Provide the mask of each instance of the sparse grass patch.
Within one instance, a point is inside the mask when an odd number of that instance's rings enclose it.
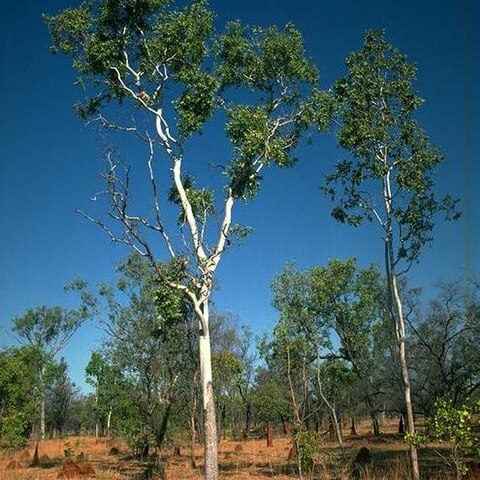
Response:
[[[56,480],[65,458],[65,445],[67,441],[76,457],[83,452],[82,460],[94,466],[97,480],[140,480],[153,459],[140,460],[131,456],[125,443],[118,439],[96,439],[92,437],[70,437],[44,441],[39,444],[40,466],[33,468],[29,467],[33,456],[35,444],[31,443],[24,449],[17,452],[0,452],[0,480]],[[375,439],[371,434],[368,422],[359,423],[357,437],[350,437],[345,430],[345,450],[343,455],[336,443],[323,440],[315,456],[311,475],[304,475],[305,480],[356,480],[352,473],[351,463],[361,447],[368,447],[371,457],[371,465],[365,469],[357,480],[409,480],[408,447],[396,433],[397,421],[392,419],[383,426],[384,436]],[[283,436],[274,436],[274,448],[266,448],[266,439],[251,439],[243,441],[224,439],[219,443],[219,461],[222,480],[291,480],[297,478],[297,462],[287,460],[293,439]],[[194,470],[191,465],[191,454],[188,443],[180,445],[180,456],[171,449],[166,450],[163,455],[164,465],[163,473],[154,472],[151,480],[203,480],[203,446],[197,445],[194,453],[197,466]],[[447,470],[435,450],[448,447],[443,444],[433,444],[420,451],[422,475],[426,480],[451,480],[455,475]],[[17,460],[21,467],[14,470],[4,470],[10,460]],[[108,455],[112,447],[119,448],[119,455]]]

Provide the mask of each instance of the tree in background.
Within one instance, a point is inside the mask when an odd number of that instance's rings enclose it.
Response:
[[[339,105],[339,116],[341,123],[338,133],[339,144],[352,153],[351,159],[338,162],[333,173],[327,176],[325,190],[338,203],[331,213],[336,220],[357,226],[364,220],[377,221],[383,235],[385,267],[388,289],[387,314],[395,328],[401,371],[409,436],[415,434],[414,416],[412,408],[410,378],[407,364],[405,322],[398,280],[418,259],[423,247],[432,241],[435,214],[445,213],[448,218],[458,218],[455,208],[455,202],[449,195],[439,201],[433,194],[433,169],[443,161],[442,155],[416,123],[414,115],[422,101],[412,89],[417,67],[408,63],[405,56],[387,42],[382,31],[368,31],[365,36],[363,48],[347,58],[347,76],[335,84],[335,95]],[[419,480],[417,449],[412,442],[410,449],[413,480]]]
[[[380,400],[384,394],[385,381],[381,373],[380,366],[384,353],[379,343],[378,328],[382,324],[384,303],[384,285],[378,269],[374,266],[364,269],[359,269],[354,259],[346,260],[330,260],[326,267],[315,267],[303,272],[297,270],[290,264],[273,281],[274,303],[280,313],[279,325],[292,323],[292,330],[297,335],[303,335],[313,350],[317,350],[316,357],[312,362],[316,372],[315,378],[319,399],[328,408],[339,444],[343,444],[338,417],[341,405],[345,410],[353,407],[359,391],[372,419],[372,428],[375,435],[380,435],[378,414],[383,408]],[[341,391],[349,394],[342,400]],[[290,319],[285,324],[285,318]]]
[[[200,374],[205,415],[205,478],[216,479],[218,475],[216,423],[212,381],[209,321],[209,306],[216,270],[223,254],[235,235],[245,231],[232,225],[232,211],[236,202],[254,197],[260,186],[263,172],[268,165],[289,166],[294,162],[293,149],[315,121],[321,129],[328,125],[330,110],[329,97],[316,89],[317,69],[305,58],[302,37],[294,27],[261,29],[244,27],[238,22],[229,23],[221,36],[214,36],[213,15],[203,0],[195,1],[183,8],[174,9],[167,0],[145,0],[141,1],[99,1],[84,4],[47,18],[54,50],[70,55],[79,74],[78,84],[87,89],[91,97],[77,109],[81,116],[96,120],[105,128],[132,134],[147,144],[146,166],[152,197],[152,215],[143,215],[135,211],[130,194],[130,168],[121,164],[112,152],[108,154],[107,170],[104,174],[112,224],[93,218],[115,241],[127,244],[149,260],[152,268],[172,286],[185,294],[191,304],[199,325]],[[223,123],[232,147],[231,153],[212,159],[223,179],[223,213],[218,213],[214,191],[208,187],[198,187],[191,172],[203,168],[187,146],[214,114]],[[181,235],[171,235],[172,223],[164,218],[165,208],[157,177],[161,168],[170,179],[169,200],[179,207],[178,224]],[[149,233],[158,234],[167,255],[183,270],[181,279],[165,277],[165,272],[157,270],[156,249]],[[114,118],[113,104],[118,104],[125,118],[135,118],[127,126]],[[185,170],[184,162],[190,158],[190,172]],[[161,165],[157,154],[163,156]]]
[[[47,368],[54,358],[65,346],[76,331],[90,315],[89,307],[91,299],[82,293],[82,304],[79,308],[68,310],[59,306],[53,307],[47,307],[43,306],[28,310],[25,315],[14,319],[12,328],[21,341],[25,342],[41,352],[41,367],[39,372],[40,404],[40,438],[45,439],[45,394],[47,386]],[[86,285],[78,283],[72,285],[72,289],[82,290]]]
[[[470,373],[467,380],[469,387],[467,394],[480,398],[478,387],[480,384],[480,355],[478,347],[480,343],[480,282],[475,278],[470,279],[470,292],[466,296],[464,303],[463,316],[463,323],[467,333],[462,339],[461,349],[465,371]]]
[[[93,352],[85,369],[87,383],[91,385],[94,389],[95,432],[97,439],[100,434],[100,425],[102,428],[102,434],[108,436],[111,434],[111,424],[113,412],[117,409],[122,392],[122,375],[119,369],[109,364],[108,360],[99,352]]]
[[[359,269],[354,258],[347,260],[330,260],[327,267],[314,267],[307,273],[311,276],[317,321],[335,332],[339,340],[339,349],[331,353],[336,357],[345,360],[351,367],[352,372],[359,382],[359,390],[363,393],[363,397],[372,421],[372,429],[375,436],[381,435],[378,414],[382,409],[379,399],[382,395],[384,382],[378,368],[381,362],[381,351],[379,351],[376,339],[376,329],[383,320],[384,296],[384,285],[377,267],[373,265],[366,269]]]
[[[270,361],[266,366],[258,368],[255,377],[255,381],[251,395],[252,408],[255,420],[264,422],[268,428],[268,422],[281,422],[283,427],[284,434],[290,434],[287,426],[290,422],[292,412],[291,405],[291,399],[288,387],[283,376],[281,378],[281,372],[276,369],[274,364]],[[267,431],[267,442],[269,440]]]
[[[61,358],[60,362],[53,366],[51,377],[53,378],[46,390],[46,423],[50,425],[50,429],[54,437],[58,435],[61,436],[72,432],[68,430],[72,425],[74,405],[75,400],[79,398],[79,390],[71,380],[68,374],[68,367],[64,358]]]
[[[310,453],[311,436],[308,430],[308,420],[312,418],[313,408],[311,400],[316,391],[323,404],[328,408],[331,421],[334,426],[339,445],[343,450],[343,441],[335,404],[332,398],[327,398],[323,385],[320,372],[325,352],[329,349],[331,344],[327,329],[315,320],[317,314],[313,291],[309,276],[294,269],[292,265],[288,265],[274,280],[272,286],[274,297],[273,304],[281,314],[275,327],[269,353],[271,360],[278,362],[283,371],[283,376],[287,379],[290,396],[294,426],[294,437],[295,447],[298,452],[298,462],[299,474],[302,479],[305,468],[310,467]]]
[[[224,435],[228,426],[234,439],[238,437],[241,429],[247,436],[250,427],[251,417],[251,390],[254,378],[254,371],[256,356],[253,350],[252,332],[247,326],[239,324],[239,319],[229,313],[213,311],[211,321],[212,354],[213,370],[217,380],[217,394],[220,404],[218,410],[221,416],[220,423],[222,430],[222,435]],[[243,419],[243,426],[240,425]]]
[[[39,390],[39,384],[42,354],[37,348],[30,346],[24,346],[17,348],[11,348],[0,352],[0,439],[2,444],[13,449],[18,449],[25,444],[31,431],[31,426],[37,418],[39,398],[36,394]]]
[[[104,361],[89,365],[99,384],[99,399],[105,408],[110,404],[112,389],[118,391],[118,384],[125,388],[130,384],[133,388],[131,399],[138,417],[135,423],[140,429],[129,432],[139,452],[147,456],[151,442],[157,449],[162,449],[172,411],[185,399],[179,398],[182,383],[190,383],[191,374],[196,368],[196,362],[192,357],[189,344],[194,335],[194,323],[185,297],[176,289],[160,284],[144,258],[137,254],[132,254],[118,266],[120,277],[117,282],[116,289],[103,285],[101,294],[107,299],[108,318],[106,326],[110,334],[106,341],[105,348],[108,358],[108,363]],[[107,377],[100,377],[104,372]]]
[[[424,414],[430,415],[434,404],[439,398],[450,399],[453,407],[457,407],[470,398],[477,396],[480,385],[478,344],[473,348],[476,332],[478,335],[478,312],[475,320],[474,308],[475,300],[473,296],[469,298],[462,293],[459,282],[441,282],[438,286],[438,294],[424,308],[419,298],[421,293],[418,289],[408,300],[406,318],[411,330],[411,357],[415,367],[413,374],[414,400]]]

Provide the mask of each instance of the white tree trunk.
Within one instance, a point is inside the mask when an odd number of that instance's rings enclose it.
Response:
[[[196,469],[195,451],[196,429],[195,418],[197,407],[196,384],[197,374],[196,370],[193,375],[191,389],[191,400],[190,423],[190,432],[191,436],[190,440],[191,444],[191,464],[192,468]]]
[[[411,397],[411,392],[406,351],[406,345],[405,324],[403,314],[403,308],[398,288],[393,249],[393,240],[392,217],[393,213],[392,203],[393,199],[391,187],[390,174],[390,169],[384,177],[383,191],[384,203],[387,219],[384,227],[386,232],[385,243],[385,263],[388,286],[390,314],[392,315],[394,323],[399,356],[407,420],[407,431],[411,434],[415,434],[414,418]],[[412,480],[420,480],[419,466],[417,449],[413,443],[410,443],[410,455],[412,471]],[[386,150],[383,157],[386,159]]]
[[[202,393],[204,417],[205,435],[205,480],[218,480],[218,454],[216,416],[213,389],[210,336],[208,328],[209,322],[208,306],[205,303],[203,311],[203,323],[207,328],[201,330],[199,338],[200,372]]]
[[[45,422],[46,424],[45,417],[45,393],[43,390],[42,394],[40,410],[40,427],[41,439],[44,440],[46,435],[45,430]]]
[[[111,422],[112,410],[109,410],[107,417],[106,434],[108,438],[110,435]]]
[[[41,389],[42,389],[41,393],[40,414],[40,431],[41,439],[44,440],[46,435],[45,431],[46,429],[45,425],[46,423],[45,402],[46,404],[45,397],[45,383],[44,385],[45,377],[45,373],[46,369],[45,366],[42,366],[41,373]]]
[[[400,363],[403,386],[407,421],[407,431],[411,434],[415,434],[414,416],[411,398],[411,389],[408,368],[406,353],[406,345],[405,324],[403,316],[403,308],[398,289],[396,277],[393,273],[391,281],[392,290],[396,313],[395,318]],[[420,480],[418,454],[415,444],[410,443],[410,452],[412,471],[412,480]]]

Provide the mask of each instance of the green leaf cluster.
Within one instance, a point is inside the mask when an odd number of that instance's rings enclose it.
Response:
[[[395,227],[397,236],[396,249],[397,259],[411,263],[417,259],[423,247],[433,240],[434,215],[441,212],[449,219],[459,217],[455,201],[450,195],[440,200],[433,195],[433,170],[444,160],[443,156],[417,124],[415,114],[422,101],[413,88],[416,72],[416,66],[408,62],[406,57],[386,41],[383,31],[367,31],[362,49],[351,54],[347,60],[347,75],[336,84],[334,90],[340,124],[338,136],[339,145],[351,152],[353,159],[339,161],[333,172],[327,176],[323,191],[337,203],[331,214],[336,220],[358,226],[364,219],[375,220],[379,214],[386,229]],[[393,187],[389,198],[381,193],[387,179]],[[384,202],[390,202],[390,212],[384,213]]]
[[[182,9],[171,9],[169,0],[100,0],[86,3],[77,8],[68,9],[55,16],[44,15],[44,19],[49,26],[53,50],[72,56],[73,65],[80,75],[76,83],[84,88],[88,85],[99,92],[77,106],[77,112],[84,118],[94,115],[107,103],[112,100],[122,101],[128,94],[122,83],[136,93],[145,104],[154,109],[161,107],[164,91],[157,86],[165,80],[163,66],[167,67],[176,82],[184,87],[174,103],[178,114],[178,127],[180,134],[186,137],[197,131],[213,113],[215,93],[218,88],[218,81],[203,66],[208,50],[208,41],[213,29],[213,14],[208,9],[205,1],[199,0]],[[126,65],[127,56],[130,65],[135,66],[146,83],[141,86]]]
[[[294,432],[294,439],[299,451],[299,457],[303,471],[313,472],[312,471],[318,456],[321,452],[324,442],[321,434],[310,430],[301,425]]]
[[[480,401],[467,401],[460,406],[455,406],[453,401],[448,398],[440,398],[435,403],[433,409],[433,414],[428,418],[427,427],[427,431],[432,439],[451,442],[455,446],[461,449],[463,454],[474,453],[476,457],[480,456],[480,444],[479,440],[475,434],[475,430],[479,425]]]
[[[439,398],[436,402],[433,409],[433,413],[427,420],[427,434],[430,439],[436,441],[444,441],[449,443],[451,458],[456,470],[457,478],[461,478],[468,472],[468,468],[465,462],[465,457],[473,456],[480,459],[480,440],[475,432],[480,425],[479,419],[480,411],[480,401],[467,400],[461,406],[456,406],[450,397]]]
[[[188,137],[201,130],[206,121],[216,112],[226,112],[226,134],[231,141],[234,153],[230,165],[224,169],[234,198],[252,198],[258,190],[261,178],[260,171],[265,165],[290,166],[296,161],[292,151],[304,134],[315,124],[322,130],[329,127],[335,103],[330,93],[317,90],[318,76],[317,67],[306,57],[303,39],[299,31],[289,23],[283,30],[276,27],[262,28],[245,26],[238,22],[230,22],[219,36],[213,29],[214,16],[204,0],[193,1],[184,7],[174,7],[170,1],[124,0],[96,0],[45,18],[49,26],[54,49],[72,57],[74,67],[81,76],[76,83],[94,94],[75,107],[82,118],[92,117],[112,100],[123,102],[129,97],[136,105],[155,115],[160,110],[169,120],[170,128],[181,146]],[[197,205],[210,204],[211,194],[205,191],[201,194],[191,192]],[[176,114],[176,131],[171,127],[172,105]]]
[[[334,329],[340,339],[342,356],[348,361],[356,363],[358,369],[364,361],[368,364],[370,357],[369,352],[373,348],[372,330],[375,324],[381,321],[384,305],[384,292],[382,278],[377,266],[373,265],[366,269],[359,269],[354,258],[345,260],[329,260],[327,267],[316,267],[310,270],[316,304],[317,314],[327,326]],[[363,366],[363,370],[368,367]]]
[[[43,352],[47,359],[58,352],[65,344],[70,337],[82,324],[90,315],[88,308],[84,305],[76,309],[68,310],[59,306],[49,307],[43,306],[29,309],[22,317],[15,318],[13,322],[13,331],[23,339]]]
[[[40,388],[39,380],[42,361],[42,353],[36,348],[28,346],[13,348],[0,352],[0,442],[8,448],[17,449],[25,445],[28,439],[32,422],[37,418],[38,405]]]
[[[213,190],[205,188],[200,189],[196,188],[194,178],[187,175],[181,180],[188,200],[189,201],[194,215],[197,220],[204,221],[207,217],[215,212],[214,203],[214,194]],[[176,205],[181,206],[181,201],[180,196],[176,188],[173,186],[170,188],[168,200]],[[186,214],[181,208],[178,219],[178,223],[182,225],[186,222]]]
[[[218,75],[223,86],[247,86],[252,89],[259,89],[271,93],[275,87],[276,82],[281,82],[285,85],[297,82],[308,84],[316,84],[318,77],[317,67],[305,57],[304,43],[301,33],[291,24],[287,24],[283,32],[276,27],[264,29],[256,27],[247,27],[236,21],[228,24],[224,33],[220,36],[217,46],[220,63],[218,70]]]
[[[181,283],[185,281],[186,265],[185,258],[177,257],[169,262],[158,262],[154,268],[142,257],[134,252],[118,265],[117,270],[122,275],[118,282],[120,290],[128,293],[130,304],[128,308],[118,310],[116,302],[110,302],[110,310],[124,316],[128,323],[128,316],[137,317],[156,318],[155,322],[149,325],[149,335],[164,335],[166,327],[174,325],[184,319],[187,313],[187,305],[185,297],[180,290],[172,286],[172,283]]]

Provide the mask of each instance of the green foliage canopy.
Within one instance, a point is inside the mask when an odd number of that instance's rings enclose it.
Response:
[[[37,348],[30,346],[17,347],[0,352],[0,441],[10,448],[19,448],[25,444],[28,439],[31,424],[37,417],[40,387],[39,382],[40,371],[42,360],[42,354]]]
[[[323,191],[337,203],[331,214],[336,220],[358,226],[364,219],[379,221],[387,238],[396,238],[396,262],[403,260],[410,264],[417,259],[422,248],[432,240],[433,218],[437,213],[444,213],[447,218],[457,219],[456,200],[448,195],[439,200],[432,192],[434,186],[433,171],[444,159],[439,149],[433,146],[425,132],[421,130],[415,119],[415,113],[423,102],[413,89],[416,67],[407,61],[406,57],[386,41],[383,31],[367,31],[362,49],[351,54],[347,60],[347,75],[336,84],[335,90],[340,122],[338,141],[341,146],[352,153],[352,158],[338,162],[333,173],[327,176]]]
[[[77,8],[68,9],[55,16],[44,16],[50,28],[53,51],[70,55],[79,77],[77,82],[91,94],[87,101],[77,106],[78,113],[85,118],[95,117],[109,101],[125,102],[129,97],[135,105],[156,115],[175,114],[176,156],[182,156],[185,140],[201,130],[206,121],[217,111],[226,114],[226,133],[232,144],[235,155],[225,171],[235,198],[244,198],[255,195],[261,179],[259,167],[271,162],[280,166],[289,166],[295,161],[292,151],[303,133],[315,122],[321,130],[328,127],[333,109],[333,102],[328,94],[317,89],[317,68],[306,58],[301,33],[290,24],[283,29],[247,27],[237,21],[229,23],[222,34],[216,34],[213,25],[214,16],[204,0],[194,1],[183,8],[175,7],[171,1],[124,0],[108,1],[104,0],[82,4]],[[238,90],[246,91],[246,102],[235,100],[227,92]],[[200,200],[210,204],[209,194],[199,189]]]

